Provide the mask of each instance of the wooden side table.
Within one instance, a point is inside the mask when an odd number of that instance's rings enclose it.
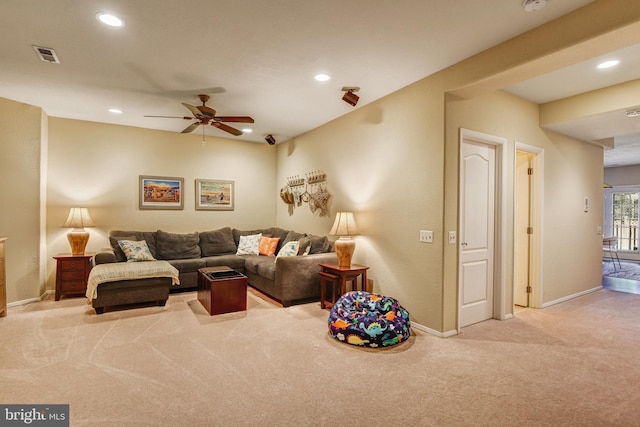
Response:
[[[358,276],[361,280],[360,290],[367,291],[367,271],[369,267],[352,263],[349,267],[342,267],[337,264],[319,264],[320,268],[321,300],[321,308],[331,308],[336,301],[338,297],[346,293],[347,282],[351,282],[351,290],[357,290]],[[332,285],[332,292],[331,299],[327,299],[326,288],[327,283]]]
[[[56,276],[56,287],[55,300],[58,301],[63,296],[83,296],[86,292],[88,278],[91,268],[91,259],[94,253],[86,253],[83,255],[59,254],[53,257],[57,261]]]

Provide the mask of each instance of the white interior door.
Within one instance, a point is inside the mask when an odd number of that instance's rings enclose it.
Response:
[[[493,312],[495,223],[496,151],[494,146],[463,139],[461,146],[460,175],[460,230],[459,263],[460,311],[460,328],[468,325],[492,318]]]
[[[527,230],[531,227],[530,190],[531,188],[529,170],[531,167],[531,154],[519,150],[516,154],[516,190],[515,241],[514,284],[514,304],[520,306],[525,307],[529,307],[530,265],[530,235]]]

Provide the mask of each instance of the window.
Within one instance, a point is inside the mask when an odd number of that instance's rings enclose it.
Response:
[[[618,237],[617,245],[619,250],[638,251],[638,217],[639,207],[638,202],[640,189],[636,188],[632,188],[618,189],[615,188],[606,190],[605,195],[605,210],[604,214],[605,234],[608,236],[614,236]]]

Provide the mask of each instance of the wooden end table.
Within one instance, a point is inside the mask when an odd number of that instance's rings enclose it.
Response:
[[[321,308],[331,308],[336,301],[338,297],[346,293],[347,282],[351,282],[351,290],[357,290],[358,277],[360,277],[360,290],[367,291],[367,271],[369,267],[352,263],[349,267],[342,267],[337,264],[319,264],[320,268],[321,300]],[[332,289],[331,299],[328,299],[326,293],[326,285],[331,283]]]
[[[86,292],[88,278],[91,268],[91,259],[95,253],[86,253],[82,255],[60,254],[53,257],[57,261],[56,274],[56,286],[55,301],[59,301],[62,296],[84,296]]]

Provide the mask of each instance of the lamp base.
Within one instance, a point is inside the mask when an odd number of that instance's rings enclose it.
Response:
[[[72,231],[67,234],[67,237],[72,251],[72,255],[84,255],[85,248],[89,239],[89,233],[85,231]]]
[[[346,237],[340,237],[334,244],[335,249],[338,259],[338,263],[340,267],[350,267],[353,254],[355,250],[355,242],[353,239]]]

